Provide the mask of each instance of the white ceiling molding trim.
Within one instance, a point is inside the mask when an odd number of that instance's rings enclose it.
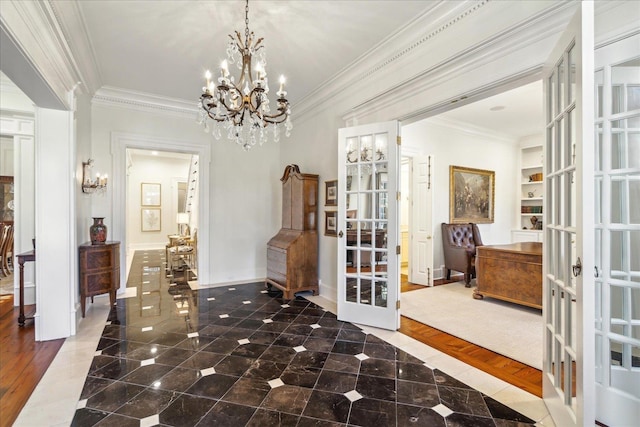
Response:
[[[344,120],[360,117],[388,108],[394,103],[405,102],[408,97],[443,84],[472,70],[476,70],[522,49],[531,44],[557,35],[571,15],[571,10],[562,5],[563,13],[557,10],[546,10],[544,14],[534,17],[529,21],[509,28],[497,34],[490,39],[457,53],[453,56],[420,72],[416,75],[369,98],[343,114]],[[500,92],[491,90],[496,88],[509,89],[540,79],[543,58],[538,62],[522,65],[526,68],[514,75],[499,78],[493,77],[490,84],[467,93],[463,90],[454,96],[440,101],[427,110],[440,113]],[[416,109],[423,117],[426,110],[414,105],[406,118],[417,116]]]
[[[360,115],[369,108],[379,109],[393,101],[404,102],[402,87],[408,87],[415,91],[431,87],[469,70],[469,67],[477,68],[533,42],[557,35],[576,6],[570,3],[556,3],[529,16],[522,21],[516,23],[466,49],[458,51],[434,64],[426,64],[427,68],[422,69],[417,73],[393,84],[388,81],[377,86],[385,89],[380,94],[361,90],[363,84],[376,88],[370,80],[383,78],[379,72],[385,68],[385,76],[393,76],[391,67],[378,68],[375,73],[368,71],[360,74],[353,80],[347,80],[345,75],[320,90],[316,95],[315,104],[305,98],[305,107],[295,105],[296,121],[316,117],[313,113],[316,108],[324,108],[323,103],[333,101],[341,94],[348,93],[354,99],[365,94],[367,98],[356,101],[351,109],[342,113],[345,120]],[[422,43],[419,49],[413,49],[413,56],[423,55],[428,58],[430,43]],[[447,28],[460,22],[459,16],[469,17],[480,9],[474,9],[468,13],[462,13],[441,27]],[[379,107],[370,107],[370,103],[377,103]],[[421,80],[422,87],[415,86]],[[411,41],[405,40],[406,44],[411,45]],[[390,56],[398,56],[398,51]],[[432,42],[439,38],[430,38]],[[436,34],[444,34],[440,30]],[[532,63],[528,68],[535,67]]]
[[[195,119],[198,110],[196,101],[189,102],[179,99],[174,99],[161,96],[118,88],[114,87],[104,86],[97,91],[92,99],[93,105],[114,107],[146,112],[164,114],[182,118],[187,117]]]
[[[606,1],[599,1],[594,4],[595,14],[595,25],[597,32],[595,36],[595,48],[598,49],[635,35],[640,33],[638,21],[638,16],[640,16],[640,2],[619,1],[610,0]],[[629,5],[635,5],[635,14],[630,12]],[[607,24],[606,29],[598,28]]]
[[[2,0],[2,13],[0,17],[0,26],[22,56],[34,70],[58,100],[60,105],[43,105],[36,97],[31,95],[28,82],[21,80],[19,73],[12,73],[7,69],[6,74],[28,95],[40,106],[51,108],[70,108],[68,93],[72,91],[81,78],[69,47],[62,34],[56,18],[48,3],[14,0]]]
[[[477,101],[541,79],[542,75],[542,64],[538,64],[520,72],[500,79],[495,79],[489,84],[476,87],[470,91],[466,91],[463,95],[459,94],[431,104],[426,107],[414,104],[407,111],[393,118],[407,124],[433,116]],[[400,100],[390,103],[387,98],[381,96],[379,102],[370,102],[354,108],[343,114],[342,119],[346,121],[368,116],[397,104],[405,103],[409,96],[424,92],[437,87],[452,76],[445,73],[426,79],[416,79],[405,82],[406,84],[395,89],[394,96]]]
[[[369,78],[385,69],[418,48],[423,47],[425,43],[479,9],[490,1],[483,0],[480,2],[464,3],[452,2],[442,2],[390,36],[348,65],[341,71],[294,105],[296,118],[300,117],[313,110],[319,105],[330,101],[338,94],[353,84]],[[391,54],[384,52],[385,60],[379,61],[382,51],[391,51]]]
[[[98,67],[94,48],[88,36],[88,31],[84,17],[78,3],[69,1],[65,2],[56,2],[48,0],[48,3],[56,18],[62,34],[69,45],[74,55],[74,61],[81,76],[81,80],[85,86],[84,92],[93,95],[102,85],[103,80]]]

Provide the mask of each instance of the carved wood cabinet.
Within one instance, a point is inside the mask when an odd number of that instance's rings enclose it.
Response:
[[[79,260],[80,292],[82,317],[85,317],[86,298],[91,297],[93,302],[93,296],[106,293],[109,293],[111,306],[115,304],[117,290],[120,284],[120,259],[119,252],[120,242],[112,241],[108,241],[103,244],[97,244],[85,243],[79,246]]]
[[[283,184],[282,217],[282,229],[267,243],[267,276],[266,283],[268,287],[274,286],[283,291],[284,299],[293,299],[296,292],[310,290],[317,294],[318,290],[318,244],[317,221],[318,175],[300,173],[298,165],[290,165],[285,168],[284,174],[281,180]]]

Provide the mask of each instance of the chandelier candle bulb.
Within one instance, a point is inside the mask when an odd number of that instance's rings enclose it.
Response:
[[[284,75],[281,75],[279,79],[280,86],[279,91],[282,92],[284,91],[285,79]]]

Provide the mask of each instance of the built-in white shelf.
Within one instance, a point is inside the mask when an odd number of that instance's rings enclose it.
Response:
[[[524,197],[520,199],[523,201],[542,201],[543,199],[543,197],[535,197],[531,198],[527,197]]]
[[[537,165],[532,165],[524,166],[521,168],[522,170],[537,169],[542,169],[543,165],[541,164],[535,164]]]

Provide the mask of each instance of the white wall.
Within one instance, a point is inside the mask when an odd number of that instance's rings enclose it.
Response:
[[[449,166],[453,165],[495,171],[495,199],[494,224],[477,224],[484,244],[505,244],[511,242],[510,231],[516,226],[514,217],[517,207],[519,194],[517,185],[519,148],[517,141],[499,140],[495,137],[467,132],[444,125],[435,123],[428,119],[402,127],[403,147],[412,151],[434,156],[433,173],[434,191],[433,220],[434,278],[442,277],[444,273],[440,268],[444,263],[442,244],[441,223],[449,223]]]
[[[139,155],[133,154],[127,182],[127,247],[133,249],[156,248],[164,248],[168,240],[167,235],[178,233],[178,226],[176,222],[177,202],[173,195],[178,193],[174,187],[176,180],[187,181],[189,169],[190,159],[176,157]],[[146,207],[141,206],[141,185],[143,183],[159,183],[161,187],[161,231],[141,232],[141,210]]]

